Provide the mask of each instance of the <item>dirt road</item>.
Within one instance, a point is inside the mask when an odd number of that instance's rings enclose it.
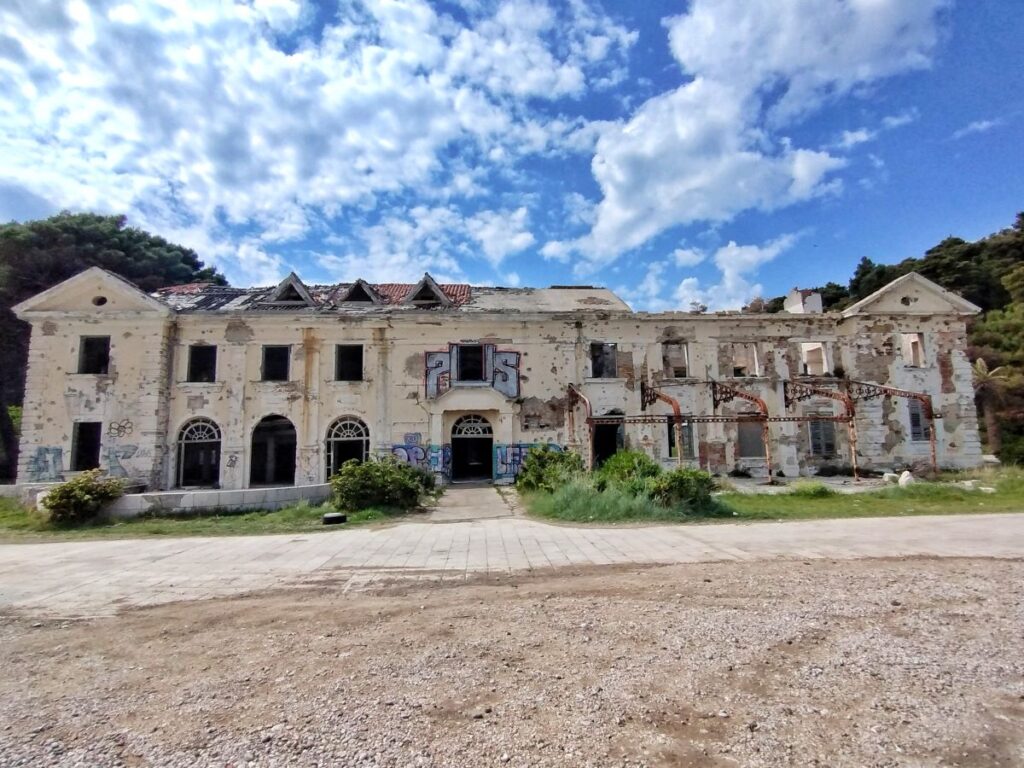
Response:
[[[0,765],[601,766],[755,766],[794,765],[905,766],[1018,766],[1024,763],[1024,562],[1000,560],[783,561],[570,570],[456,583],[399,584],[373,592],[346,595],[333,583],[248,597],[172,604],[86,621],[6,620],[0,631]]]

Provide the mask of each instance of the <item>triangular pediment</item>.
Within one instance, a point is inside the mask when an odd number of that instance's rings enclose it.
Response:
[[[950,314],[962,315],[979,313],[981,308],[914,271],[898,278],[841,312],[844,317],[863,314],[921,315]]]
[[[291,272],[271,293],[265,302],[274,304],[303,306],[315,306],[315,302],[306,287],[295,273]]]
[[[423,278],[416,284],[403,301],[404,304],[427,307],[432,306],[450,306],[452,302],[432,277],[425,272]]]
[[[173,310],[162,302],[145,293],[132,283],[119,276],[98,267],[91,267],[16,305],[13,310],[18,316],[29,320],[35,313],[63,312],[72,313],[89,313],[144,312],[165,315],[173,314]]]
[[[348,288],[337,301],[342,302],[367,303],[378,304],[383,303],[381,298],[373,288],[363,280],[359,279]]]

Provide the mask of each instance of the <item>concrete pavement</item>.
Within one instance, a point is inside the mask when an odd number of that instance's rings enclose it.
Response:
[[[796,522],[600,528],[551,525],[515,516],[445,524],[411,523],[385,528],[340,530],[314,534],[164,539],[107,540],[0,545],[0,615],[22,613],[79,616],[111,614],[124,607],[232,595],[260,589],[327,582],[347,591],[390,579],[463,579],[475,573],[505,573],[530,569],[577,565],[674,563],[781,558],[838,559],[907,556],[1024,558],[1024,514],[935,517],[873,518]]]

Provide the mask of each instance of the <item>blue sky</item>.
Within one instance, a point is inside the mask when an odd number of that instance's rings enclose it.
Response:
[[[428,270],[439,279],[501,285],[604,284],[642,310],[686,309],[695,300],[721,309],[831,280],[845,282],[862,255],[885,263],[920,254],[949,234],[973,239],[1009,225],[1024,205],[1024,108],[1020,0],[705,0],[625,3],[541,0],[373,0],[320,4],[299,0],[123,2],[15,2],[0,7],[0,220],[42,217],[63,208],[128,214],[130,222],[192,247],[236,284],[267,284],[293,269],[308,281],[409,281]]]

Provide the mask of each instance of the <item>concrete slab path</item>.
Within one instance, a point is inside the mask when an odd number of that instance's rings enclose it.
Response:
[[[834,559],[909,556],[1024,558],[1024,514],[889,518],[671,526],[586,528],[552,525],[517,517],[446,524],[410,523],[387,528],[341,530],[314,534],[237,537],[113,540],[0,545],[0,615],[23,613],[77,616],[112,614],[123,607],[232,595],[267,588],[329,582],[346,591],[397,578],[428,579],[463,579],[475,573],[499,573],[569,565],[651,564],[775,558]]]
[[[491,484],[482,485],[455,485],[447,488],[428,518],[432,522],[457,522],[514,516],[515,510],[511,503]]]

